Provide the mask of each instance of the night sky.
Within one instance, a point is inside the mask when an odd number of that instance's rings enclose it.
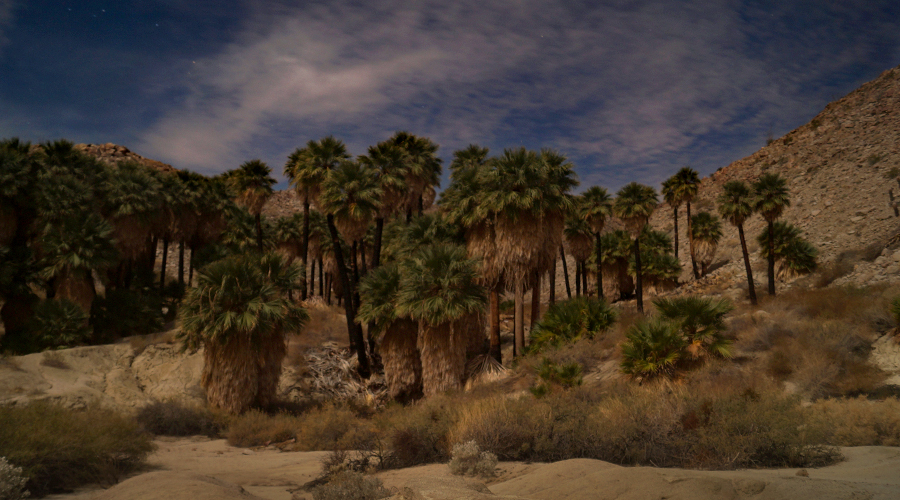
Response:
[[[632,180],[655,185],[686,164],[706,175],[761,148],[769,136],[778,137],[809,120],[827,104],[900,63],[900,0],[728,1],[405,1],[251,2],[229,1],[70,1],[0,0],[0,138],[16,136],[34,142],[63,138],[78,142],[121,144],[146,157],[212,175],[260,157],[279,175],[289,153],[309,140],[335,134],[355,154],[403,129],[437,142],[446,168],[454,151],[475,142],[498,154],[507,147],[555,148],[574,162],[583,187],[599,184],[614,190]]]

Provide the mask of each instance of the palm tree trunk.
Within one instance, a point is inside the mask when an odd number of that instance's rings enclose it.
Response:
[[[530,331],[533,331],[536,323],[540,318],[541,287],[541,273],[535,273],[535,282],[532,289],[531,300],[531,308]]]
[[[575,265],[576,263],[575,275],[576,293],[576,297],[581,297],[581,262],[576,259]]]
[[[588,274],[586,266],[586,261],[583,260],[581,263],[581,269],[582,289],[583,295],[588,296]]]
[[[523,354],[524,342],[524,281],[519,277],[515,285],[515,305],[514,328],[514,349],[513,356],[516,357]]]
[[[323,258],[318,259],[319,269],[319,295],[324,297],[325,293],[324,267]],[[329,302],[330,305],[330,299]]]
[[[325,276],[327,282],[325,286],[325,293],[324,295],[326,300],[326,304],[331,307],[332,303],[332,287],[331,283],[332,277],[332,273],[327,273]]]
[[[380,256],[382,243],[384,220],[383,216],[376,219],[375,234],[375,238],[374,242],[372,266],[373,269],[379,267],[380,263]]]
[[[635,278],[636,282],[636,286],[637,308],[640,313],[644,312],[643,303],[642,272],[640,254],[639,237],[636,237],[634,246],[635,252],[636,276]]]
[[[261,222],[261,213],[257,213],[255,216],[257,235],[257,242],[259,251],[263,253],[263,236]]]
[[[194,268],[193,255],[194,251],[192,247],[189,247],[190,253],[188,260],[188,286],[192,285]]]
[[[307,290],[304,284],[302,296],[315,296],[316,259],[313,259],[310,264],[310,277],[308,285],[309,287],[308,295],[307,294]]]
[[[160,277],[160,290],[163,290],[165,286],[165,278],[166,274],[167,260],[169,241],[167,238],[163,238],[162,255]]]
[[[367,252],[365,240],[360,240],[359,245],[359,253],[360,253],[359,257],[361,265],[361,273],[360,275],[364,277],[367,273],[368,268],[367,265]]]
[[[179,242],[179,251],[178,274],[178,282],[180,285],[184,285],[184,253],[185,243],[183,239]]]
[[[691,212],[691,205],[689,201],[686,203],[687,219],[688,225],[687,225],[689,240],[689,248],[691,259],[693,274],[696,280],[700,278],[698,267],[695,259],[694,252],[694,247],[692,231]]]
[[[498,363],[502,363],[502,356],[500,336],[500,327],[499,310],[500,298],[499,285],[495,285],[490,291],[489,321],[490,329],[490,354]]]
[[[560,252],[564,274],[564,278],[567,294],[567,298],[571,300],[572,296],[569,278],[567,262],[565,253],[562,245],[560,245]]]
[[[679,256],[679,240],[678,217],[678,208],[676,205],[673,210],[674,230],[674,253],[676,260]]]
[[[768,220],[768,267],[767,271],[768,275],[768,294],[774,297],[776,293],[775,286],[775,266],[774,243],[774,220]]]
[[[549,295],[548,300],[550,305],[555,304],[556,298],[556,259],[553,259],[550,264],[550,268],[548,272],[549,284]]]
[[[301,277],[301,300],[306,300],[308,296],[307,293],[307,280],[306,275],[308,254],[310,226],[310,209],[309,198],[307,194],[304,198],[303,208],[304,212],[303,227],[303,232],[301,244],[300,258],[304,273]],[[314,281],[314,277],[315,262],[312,263],[313,274],[310,279]]]
[[[600,232],[595,233],[596,243],[597,283],[597,295],[599,299],[604,299],[603,283],[602,260],[602,240]]]
[[[351,265],[352,267],[351,286],[348,290],[349,293],[345,296],[350,298],[353,302],[353,306],[355,310],[358,310],[360,303],[360,297],[358,292],[359,274],[357,245],[357,241],[354,241],[351,246]]]
[[[328,214],[326,219],[333,246],[335,258],[345,292],[344,305],[351,349],[355,349],[358,357],[358,372],[361,377],[368,378],[371,374],[365,343],[361,327],[356,320],[356,310],[353,303],[351,281],[348,269],[344,260],[337,229],[334,224],[334,218],[332,214]]]

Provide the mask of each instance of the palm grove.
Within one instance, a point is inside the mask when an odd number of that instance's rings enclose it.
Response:
[[[289,155],[283,171],[302,202],[302,213],[271,219],[261,213],[275,183],[269,166],[255,159],[213,178],[185,171],[161,172],[134,162],[104,164],[64,140],[34,145],[11,138],[0,143],[0,311],[5,331],[0,348],[21,354],[56,347],[108,342],[122,336],[154,331],[178,312],[185,347],[205,350],[202,381],[212,405],[237,413],[273,401],[289,335],[299,332],[308,317],[302,304],[317,295],[344,308],[350,345],[363,378],[382,368],[392,397],[405,401],[461,387],[470,366],[498,366],[502,361],[500,320],[501,299],[509,294],[514,302],[512,356],[517,357],[565,337],[596,333],[616,319],[607,302],[635,298],[638,311],[644,312],[644,293],[676,288],[680,273],[678,230],[680,205],[685,204],[689,256],[694,280],[707,273],[724,230],[718,216],[707,212],[690,213],[701,182],[696,172],[685,166],[663,184],[662,195],[673,210],[674,238],[649,226],[649,219],[659,204],[656,189],[636,183],[627,184],[613,196],[597,185],[577,196],[574,168],[564,155],[552,150],[508,149],[496,156],[475,144],[453,154],[449,184],[434,203],[442,168],[437,145],[427,138],[400,131],[354,158],[334,136],[310,141]],[[688,298],[655,301],[660,316],[635,325],[623,347],[623,371],[640,378],[667,374],[679,361],[728,354],[727,344],[717,334],[729,305],[722,301]],[[717,201],[719,215],[739,232],[751,303],[757,302],[743,224],[756,213],[767,222],[758,245],[768,265],[768,293],[775,294],[775,276],[803,274],[815,268],[815,251],[795,227],[779,219],[790,202],[785,180],[767,173],[751,185],[728,182]],[[166,273],[169,245],[178,246],[177,278],[169,280]],[[567,301],[556,301],[557,265],[562,265]],[[526,343],[525,294],[531,295],[531,340]],[[549,289],[547,317],[540,319],[541,290]],[[572,288],[566,254],[575,261]]]

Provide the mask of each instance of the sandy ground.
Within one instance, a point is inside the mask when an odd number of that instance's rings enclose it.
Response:
[[[900,498],[900,447],[858,447],[842,449],[847,460],[836,465],[818,469],[771,469],[724,471],[703,471],[641,467],[622,467],[597,460],[577,459],[548,464],[504,462],[499,465],[497,477],[489,480],[452,477],[445,463],[383,472],[378,474],[386,486],[398,492],[394,498],[415,499],[556,499],[565,500],[598,499],[694,499],[698,500],[739,499],[893,500]],[[150,457],[150,469],[105,490],[92,490],[50,497],[56,500],[171,499],[201,500],[224,499],[256,499],[289,500],[311,499],[313,495],[298,488],[318,475],[327,452],[283,452],[273,449],[250,450],[228,446],[225,441],[202,438],[157,439],[158,450]]]

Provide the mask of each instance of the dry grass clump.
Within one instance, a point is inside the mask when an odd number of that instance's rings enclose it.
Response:
[[[251,410],[233,418],[224,434],[229,443],[234,446],[250,447],[274,444],[283,444],[285,448],[294,451],[329,450],[344,450],[353,449],[361,442],[365,441],[373,431],[370,419],[348,406],[329,404],[320,408],[312,409],[299,415],[283,412],[271,414],[260,410]]]
[[[383,486],[381,480],[375,477],[352,471],[344,471],[332,476],[328,483],[317,486],[312,489],[313,500],[377,500],[390,497],[395,493]]]
[[[154,401],[144,406],[137,411],[135,418],[145,430],[155,435],[174,436],[186,436],[203,435],[211,437],[217,436],[226,424],[224,415],[214,413],[210,409],[194,405],[187,405],[174,399],[164,401]]]
[[[818,401],[810,407],[812,424],[820,429],[826,442],[839,446],[900,446],[900,400],[894,397],[888,398],[882,401],[870,401],[861,396],[856,398],[846,399],[830,399]]]
[[[268,445],[274,443],[280,443],[294,439],[301,424],[301,418],[284,413],[270,415],[262,411],[253,409],[233,418],[224,434],[229,444],[233,446],[250,447]]]
[[[134,420],[105,409],[93,408],[74,410],[47,403],[33,403],[24,407],[0,407],[0,456],[4,456],[14,465],[23,469],[23,473],[28,479],[26,487],[35,497],[70,490],[79,486],[92,483],[113,484],[126,474],[140,467],[154,447],[150,435],[142,431]]]
[[[452,473],[458,475],[464,475],[490,477],[494,475],[498,460],[496,456],[492,453],[480,450],[475,441],[469,441],[465,443],[459,443],[453,446],[452,451],[452,457],[448,465]]]

